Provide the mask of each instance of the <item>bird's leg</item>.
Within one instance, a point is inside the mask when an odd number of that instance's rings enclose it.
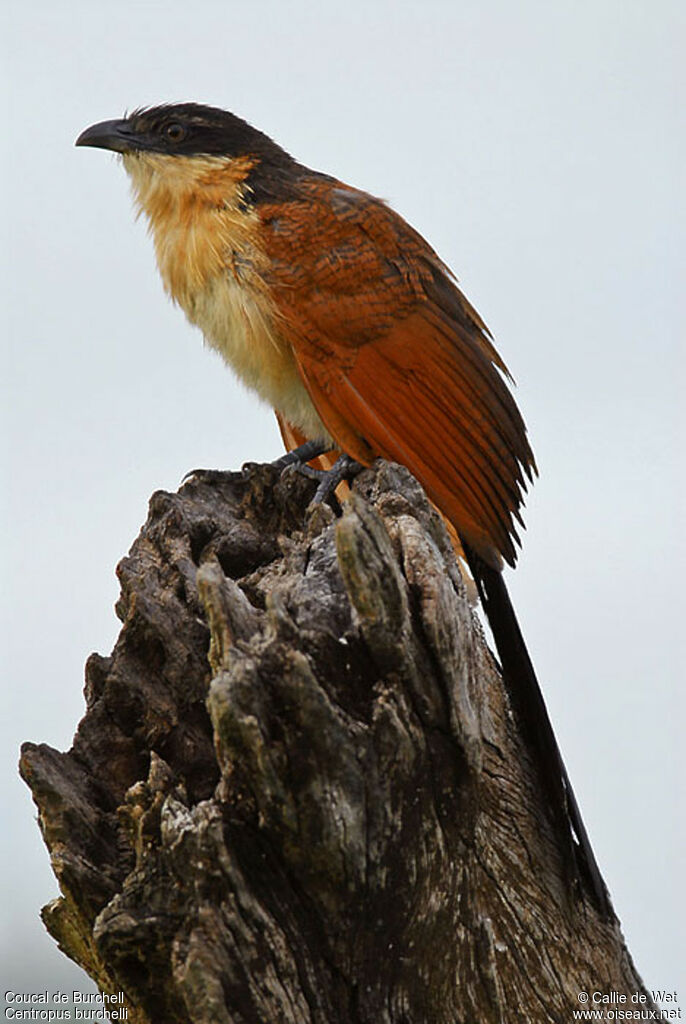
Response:
[[[309,461],[331,450],[331,443],[321,440],[309,440],[271,463],[276,469],[284,469],[291,465],[297,464],[300,468],[306,466]]]

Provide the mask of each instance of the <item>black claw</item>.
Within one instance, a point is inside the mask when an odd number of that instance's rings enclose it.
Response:
[[[217,483],[229,479],[234,479],[239,475],[235,471],[225,470],[202,469],[198,468],[187,472],[182,478],[181,485],[183,485],[193,478],[199,481],[209,484]]]
[[[189,471],[183,476],[181,481],[181,485],[185,484],[189,479],[196,476],[200,476],[204,474],[209,471],[202,469],[194,469]]]

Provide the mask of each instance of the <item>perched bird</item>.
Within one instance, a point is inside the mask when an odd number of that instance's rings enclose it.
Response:
[[[333,450],[344,455],[332,477],[335,484],[353,461],[368,466],[377,456],[402,463],[415,475],[458,536],[491,626],[510,699],[526,742],[537,757],[543,791],[575,877],[604,913],[610,906],[502,576],[503,560],[514,566],[523,493],[536,468],[524,423],[507,384],[509,374],[482,319],[459,290],[452,274],[426,241],[383,201],[300,164],[271,139],[235,115],[213,107],[188,103],[140,109],[125,118],[92,125],[75,143],[121,153],[138,209],[148,220],[164,288],[243,381],[275,409],[286,445],[303,461]]]

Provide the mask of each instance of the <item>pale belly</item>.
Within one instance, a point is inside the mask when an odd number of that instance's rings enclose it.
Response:
[[[307,438],[330,440],[330,435],[323,425],[298,372],[290,346],[280,338],[274,324],[274,318],[261,297],[253,297],[248,289],[227,274],[214,280],[191,301],[181,302],[188,319],[202,330],[207,343],[219,352],[241,381],[293,425],[299,428]]]
[[[269,263],[254,240],[259,236],[259,219],[254,211],[247,213],[241,204],[241,184],[252,162],[207,156],[186,160],[164,154],[144,153],[123,157],[138,208],[146,213],[153,235],[158,265],[166,291],[183,308],[189,320],[203,331],[207,343],[220,353],[241,381],[308,438],[330,440],[299,375],[291,348],[279,335],[275,325],[277,318],[259,270]]]

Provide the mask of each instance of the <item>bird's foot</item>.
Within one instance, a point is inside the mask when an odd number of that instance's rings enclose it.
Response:
[[[342,481],[351,481],[365,467],[346,454],[340,455],[329,469],[321,469],[310,466],[308,462],[333,450],[329,442],[311,439],[270,464],[278,469],[285,470],[293,466],[293,471],[318,482],[318,486],[310,505],[322,504],[330,499],[335,500],[335,490]]]
[[[320,505],[330,500],[336,505],[335,492],[340,483],[354,479],[365,467],[348,455],[342,454],[329,469],[317,469],[309,465],[310,461],[333,450],[330,442],[318,440],[310,440],[268,464],[279,472],[290,470],[317,481],[318,485],[310,505]],[[224,480],[234,480],[259,468],[259,464],[245,462],[240,473],[222,470],[194,469],[185,474],[181,483],[185,483],[191,478],[214,485]]]
[[[320,481],[311,503],[314,505],[323,503],[333,496],[336,489],[342,481],[351,482],[365,467],[348,455],[344,454],[339,457],[331,468],[327,470],[317,470],[307,466],[301,467],[306,475]]]
[[[268,464],[278,470],[282,471],[291,466],[296,466],[299,471],[303,466],[308,470],[307,463],[311,460],[331,450],[331,443],[318,440],[310,440]],[[208,483],[218,482],[222,479],[231,478],[249,473],[262,464],[253,462],[245,462],[238,474],[234,471],[228,470],[193,469],[185,474],[181,482],[185,483],[191,478],[201,479]]]

